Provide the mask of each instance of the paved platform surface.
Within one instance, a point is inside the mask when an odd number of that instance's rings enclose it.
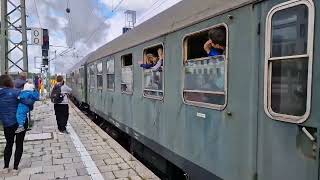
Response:
[[[107,180],[111,179],[124,180],[155,180],[160,178],[155,175],[123,148],[106,133],[97,126],[72,104],[70,104],[70,113],[68,130],[71,134],[63,135],[58,134],[53,108],[51,103],[45,101],[37,103],[32,114],[32,119],[35,121],[31,131],[28,132],[27,136],[28,141],[25,142],[24,153],[19,167],[21,171],[17,174],[10,172],[7,174],[0,174],[0,180],[52,180],[56,179],[65,180],[98,180],[103,179]],[[0,162],[0,167],[3,168],[3,158]],[[13,162],[13,156],[11,161],[11,165]]]

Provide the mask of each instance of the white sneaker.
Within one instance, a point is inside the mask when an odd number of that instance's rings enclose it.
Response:
[[[13,175],[18,175],[20,171],[19,169],[12,169],[11,171]]]
[[[5,168],[0,170],[0,174],[8,174],[9,172],[9,168]]]

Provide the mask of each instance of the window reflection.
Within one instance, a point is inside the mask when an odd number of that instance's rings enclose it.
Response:
[[[197,90],[217,92],[224,92],[225,86],[225,65],[224,56],[216,56],[212,57],[209,57],[205,59],[201,60],[190,60],[186,63],[185,70],[185,90]]]
[[[306,112],[307,92],[308,68],[308,62],[304,59],[295,59],[291,60],[273,62],[272,65],[271,98],[272,98],[271,105],[272,110],[277,113],[292,115],[297,116],[302,116]]]
[[[158,72],[155,72],[151,70],[144,70],[144,85],[145,89],[152,90],[162,90],[163,86],[162,88],[162,72],[156,71]]]
[[[308,24],[308,9],[306,5],[300,5],[283,10],[277,12],[273,15],[272,20],[272,57],[276,57],[297,55],[306,54],[307,50]]]
[[[122,67],[121,76],[121,90],[124,92],[132,92],[133,90],[133,71],[132,66],[125,66],[127,67]]]

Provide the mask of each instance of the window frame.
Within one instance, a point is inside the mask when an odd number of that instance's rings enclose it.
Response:
[[[145,88],[144,75],[144,70],[142,67],[142,93],[144,98],[152,99],[162,101],[164,100],[165,92],[165,61],[167,60],[163,60],[162,81],[162,90],[154,90]],[[145,53],[145,51],[148,49],[153,48],[158,46],[162,46],[163,49],[164,59],[166,58],[165,47],[163,42],[160,42],[143,48],[142,53],[142,57],[144,61]],[[146,96],[145,91],[162,92],[162,96],[147,95]]]
[[[115,64],[115,57],[113,56],[109,56],[111,57],[107,57],[106,60],[106,65],[105,63],[106,71],[106,87],[107,91],[111,92],[115,92],[115,84],[116,86],[115,80],[116,82],[115,78],[116,80],[115,73],[116,75]],[[112,75],[114,76],[113,79],[113,88],[108,88],[108,75]],[[109,60],[110,61],[113,60],[113,73],[109,73],[108,70],[107,66],[109,65],[107,65]]]
[[[121,56],[121,74],[120,89],[122,94],[133,95],[134,89],[134,64],[133,53],[128,53]],[[123,57],[127,56],[130,55],[132,56],[132,66],[131,64],[132,72],[132,90],[131,92],[127,91],[123,91],[122,88],[122,69],[123,67],[127,67],[128,66],[123,66]]]
[[[96,72],[95,71],[96,67],[95,63],[93,63],[89,65],[89,88],[90,90],[95,89],[96,89],[97,86],[96,81],[96,77],[94,76],[96,76]],[[92,79],[91,75],[92,77],[90,70],[91,72],[91,67],[93,67],[93,77],[95,77],[94,79],[95,79],[94,83],[95,83],[92,87],[91,82],[92,84],[91,77]]]
[[[96,71],[96,86],[98,90],[103,90],[103,85],[104,87],[103,83],[104,85],[103,81],[104,77],[103,79],[103,61],[99,60],[101,61],[97,61],[99,62],[95,63]],[[100,88],[98,85],[98,76],[101,76],[102,78],[102,85]],[[100,64],[101,62],[102,69],[101,73],[99,73],[98,68],[98,64]]]
[[[83,78],[85,73],[83,72],[85,71],[84,67],[81,66],[79,69],[79,77],[81,90],[83,88],[84,84]]]
[[[314,37],[315,12],[315,8],[312,0],[291,0],[274,6],[268,13],[266,18],[265,37],[265,52],[264,75],[264,110],[268,117],[274,120],[298,124],[302,123],[306,121],[310,115],[311,109],[312,83],[313,61]],[[305,58],[308,57],[308,70],[307,91],[306,110],[305,114],[301,116],[297,116],[285,114],[277,113],[272,110],[271,105],[271,92],[272,70],[272,65],[269,63],[271,62],[287,60],[298,58]],[[308,10],[308,25],[307,50],[306,54],[286,56],[274,57],[271,56],[272,44],[272,19],[274,14],[280,11],[288,9],[299,5],[303,5],[307,6]]]
[[[224,23],[219,23],[209,27],[196,31],[187,34],[183,37],[182,42],[183,47],[182,50],[182,63],[183,68],[182,73],[182,81],[181,96],[184,104],[190,105],[193,106],[205,108],[222,111],[227,107],[228,101],[228,74],[229,54],[229,28],[227,24],[223,22]],[[193,35],[195,35],[222,26],[226,29],[226,41],[225,60],[225,71],[224,75],[225,81],[224,88],[225,102],[223,105],[207,103],[202,102],[190,101],[185,99],[184,94],[186,92],[185,87],[185,68],[186,70],[185,64],[188,60],[188,55],[187,38]],[[219,92],[210,91],[194,90],[187,90],[187,92],[191,92],[213,94],[221,95],[223,93]],[[198,58],[192,60],[204,60],[208,58],[206,57],[201,57],[203,58]]]

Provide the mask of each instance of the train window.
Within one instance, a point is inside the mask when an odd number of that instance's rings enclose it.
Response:
[[[97,65],[97,87],[98,89],[102,89],[103,87],[103,69],[102,62],[99,62]]]
[[[81,89],[82,89],[84,85],[84,81],[83,77],[85,77],[84,72],[84,68],[80,68],[79,73],[80,78],[79,76],[80,80],[79,78]]]
[[[113,91],[114,91],[115,85],[115,77],[114,64],[114,60],[113,58],[109,58],[108,60],[107,58],[107,89]]]
[[[89,71],[90,84],[90,88],[93,89],[95,88],[95,68],[94,64],[90,66]]]
[[[164,50],[163,45],[157,45],[144,49],[144,59],[143,64],[139,65],[143,68],[144,80],[144,96],[147,97],[157,99],[162,99],[163,97],[163,82],[164,70],[163,66],[164,62]]]
[[[71,82],[74,84],[75,83],[74,72],[72,72],[71,75]]]
[[[311,1],[303,0],[299,1],[294,1],[276,6],[271,10],[267,19],[266,43],[265,86],[265,111],[273,119],[295,123],[302,123],[308,118],[310,111],[312,66],[313,42],[314,11],[314,7]]]
[[[133,90],[133,61],[132,54],[128,54],[121,57],[121,62],[122,65],[121,70],[121,91],[125,93],[132,94]]]
[[[75,72],[75,82],[77,86],[79,82],[79,71],[78,68]]]
[[[227,90],[227,85],[226,81],[227,75],[226,71],[227,67],[227,29],[226,25],[219,25],[199,32],[197,32],[186,36],[184,40],[184,82],[183,97],[185,102],[192,105],[211,108],[221,110],[226,106]]]

